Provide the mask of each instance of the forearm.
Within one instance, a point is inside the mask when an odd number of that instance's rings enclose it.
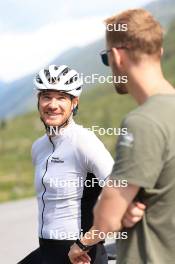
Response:
[[[99,243],[99,242],[104,240],[110,231],[110,235],[111,233],[111,231],[110,230],[105,232],[103,231],[104,229],[97,228],[97,227],[93,225],[89,231],[85,233],[83,237],[81,238],[81,242],[85,245],[93,245]],[[117,232],[116,230],[115,232]]]
[[[90,245],[95,244],[104,239],[105,235],[106,235],[110,232],[117,232],[121,230],[122,228],[122,222],[125,212],[126,212],[129,205],[130,204],[137,193],[139,189],[138,187],[129,185],[127,188],[121,189],[123,188],[114,188],[104,187],[101,197],[98,201],[94,209],[94,220],[92,228],[85,234],[81,240],[83,244]],[[101,238],[101,234],[103,234],[103,238]]]
[[[109,232],[118,232],[122,227],[122,221],[123,215],[121,215],[118,209],[119,209],[119,207],[116,202],[115,199],[115,197],[110,196],[110,197],[104,193],[104,194],[98,202],[94,208],[94,225],[97,229],[106,234]]]
[[[91,245],[96,244],[105,239],[101,239],[100,236],[100,231],[93,225],[89,231],[85,233],[83,237],[81,238],[81,242],[85,245]]]
[[[117,205],[115,205],[116,208],[109,206],[111,199],[110,197],[110,201],[106,196],[103,196],[97,203],[94,209],[94,221],[93,225],[89,231],[85,233],[85,234],[81,239],[82,243],[86,245],[90,245],[95,244],[105,239],[105,236],[107,236],[109,232],[117,232],[121,230],[122,228],[122,217],[119,217],[119,214],[117,214]],[[114,214],[114,211],[116,211],[116,214]]]

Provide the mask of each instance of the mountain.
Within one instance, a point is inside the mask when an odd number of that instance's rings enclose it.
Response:
[[[6,83],[0,80],[0,97],[1,97],[3,93],[4,95],[4,92],[6,92],[7,87]]]
[[[33,81],[34,73],[7,85],[0,83],[0,120],[12,118],[18,115],[28,112],[34,108],[36,104],[36,98],[35,94],[33,90]],[[99,40],[89,45],[82,47],[75,47],[66,51],[50,63],[61,64],[66,64],[76,69],[81,73],[85,75],[91,75],[92,73],[96,73],[104,76],[109,75],[110,70],[101,63],[99,53],[105,46],[104,40]],[[155,1],[146,6],[145,8],[152,12],[160,21],[167,29],[169,24],[175,16],[175,4],[174,0],[158,0],[160,1]],[[170,43],[170,39],[166,41],[166,47],[169,48],[168,45],[172,46],[175,42]],[[171,61],[175,58],[173,52],[170,59]],[[171,70],[168,66],[164,67],[172,72],[172,69]],[[88,84],[84,87],[93,87],[93,85],[88,85]],[[166,61],[166,65],[170,62]]]
[[[163,69],[166,77],[175,87],[175,19],[170,25],[170,26],[167,33],[164,43],[164,47],[163,64]]]
[[[163,27],[167,28],[168,26],[175,17],[175,1],[173,0],[160,0],[158,1],[154,1],[147,5],[146,8],[148,10],[155,16],[157,20],[159,20]]]
[[[81,72],[85,75],[90,75],[94,73],[99,73],[106,76],[109,72],[108,68],[104,67],[105,66],[101,63],[101,59],[99,54],[104,48],[105,50],[105,41],[101,39],[101,40],[95,42],[87,46],[86,46],[79,48],[74,49],[68,52],[63,53],[63,54],[55,59],[55,60],[51,63],[60,65],[63,64],[70,65],[70,67],[75,68],[78,72],[82,73]]]
[[[40,120],[37,112],[32,112],[22,116],[17,117],[4,123],[2,127],[0,124],[0,202],[32,196],[34,195],[33,176],[33,170],[31,160],[31,155],[30,155],[32,143],[40,136],[44,134],[44,128]],[[75,116],[76,122],[87,128],[89,128],[98,130],[100,131],[96,133],[101,139],[112,154],[114,155],[116,138],[122,117],[135,106],[135,104],[130,96],[120,96],[116,94],[113,87],[104,85],[101,85],[88,90],[88,92],[83,94],[80,101],[78,116]],[[113,135],[108,136],[104,130],[109,127],[114,129]]]
[[[32,86],[32,76],[29,76],[22,79],[16,81],[11,84],[6,84],[6,86],[0,94],[0,119],[7,119],[24,113],[29,111],[33,109],[34,103],[34,98],[33,94],[34,94]]]
[[[4,94],[0,95],[0,119],[8,119],[27,112],[34,108],[36,104],[36,94],[33,89],[33,82],[34,74],[25,77],[9,84],[6,88],[7,92]],[[84,76],[90,75],[94,73],[106,76],[109,75],[109,68],[103,66],[100,58],[99,53],[104,47],[104,40],[100,40],[96,42],[84,47],[76,47],[69,50],[65,52],[53,61],[50,63],[60,65],[65,64],[77,70],[81,74],[82,72]],[[85,83],[84,88],[91,86]]]
[[[35,98],[32,86],[32,75],[31,75],[19,80],[8,86],[0,81],[0,114],[10,117],[7,113],[12,113],[11,117],[17,115],[22,115],[14,118],[5,122],[0,122],[0,202],[8,200],[17,199],[34,195],[33,180],[33,171],[31,163],[30,149],[33,141],[44,133],[43,125],[41,123],[37,111],[28,113],[23,116],[24,111],[32,110],[31,106],[36,108],[36,105],[32,98]],[[119,96],[110,85],[104,85],[96,85],[91,89],[86,89],[81,98],[78,115],[75,117],[77,122],[88,128],[95,126],[97,130],[101,128],[119,128],[122,117],[136,106],[130,96]],[[67,63],[69,59],[71,63],[76,63],[77,67],[82,67],[84,71],[88,72],[92,71],[96,72],[96,66],[101,73],[105,68],[100,68],[98,55],[98,51],[102,48],[103,43],[99,41],[89,46],[79,49],[77,48],[69,50],[56,59],[55,62],[59,63]],[[163,66],[166,77],[175,85],[175,77],[174,73],[175,65],[175,19],[171,24],[167,32],[164,43],[165,52],[163,58]],[[116,134],[109,136],[105,134],[100,136],[100,129],[96,134],[104,143],[113,156],[115,151]],[[93,56],[95,56],[95,64],[90,65],[93,60]],[[2,96],[3,92],[6,94]],[[101,130],[103,134],[104,129]]]

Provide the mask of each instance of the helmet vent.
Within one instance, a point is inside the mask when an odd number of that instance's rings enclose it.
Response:
[[[74,78],[74,81],[77,81],[78,77],[76,74],[73,78]]]
[[[36,77],[36,81],[41,84],[43,84],[43,83],[40,77],[39,76],[38,74]]]
[[[80,90],[81,88],[82,87],[78,87],[77,89],[76,87],[76,90]]]
[[[69,69],[68,66],[67,68],[63,70],[62,74],[65,75],[68,73]]]

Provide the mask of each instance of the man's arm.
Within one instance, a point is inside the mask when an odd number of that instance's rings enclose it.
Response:
[[[120,188],[116,187],[111,187],[107,186],[103,188],[100,198],[94,208],[94,222],[92,227],[81,239],[82,244],[87,245],[92,245],[96,244],[102,240],[99,235],[102,231],[106,236],[108,232],[115,232],[119,231],[122,227],[122,221],[125,214],[128,208],[139,191],[139,187],[133,185],[129,185],[125,188],[121,187]],[[82,260],[81,255],[84,259],[84,263],[90,263],[90,258],[87,253],[81,250],[78,245],[74,244],[71,248],[69,253],[69,257],[72,263],[77,264],[79,263],[78,259]]]
[[[94,230],[98,230],[100,232],[104,232],[106,235],[108,232],[112,232],[119,231],[122,227],[122,221],[127,209],[137,194],[139,190],[139,187],[133,185],[129,185],[125,188],[121,187],[109,187],[107,186],[103,188],[102,192],[101,197],[98,201],[94,209],[94,221],[93,226],[88,233],[88,238],[86,238],[86,234],[81,240],[83,244],[91,245],[97,243],[101,240],[96,236],[94,239],[93,234]],[[93,233],[90,239],[90,234],[89,232]]]
[[[94,208],[94,225],[100,230],[104,230],[105,233],[112,231],[112,232],[119,231],[122,227],[122,220],[124,215],[127,210],[128,207],[131,203],[137,194],[139,190],[139,187],[133,185],[129,185],[126,187],[107,187],[109,186],[104,187],[103,191],[102,192],[101,199],[99,200]]]

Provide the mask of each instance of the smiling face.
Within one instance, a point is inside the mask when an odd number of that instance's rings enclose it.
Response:
[[[45,91],[40,93],[39,98],[39,110],[41,118],[46,125],[51,126],[60,126],[66,122],[66,121],[70,116],[74,107],[76,106],[78,102],[78,98],[76,97],[72,99],[71,99],[70,95],[62,92],[56,91]]]

